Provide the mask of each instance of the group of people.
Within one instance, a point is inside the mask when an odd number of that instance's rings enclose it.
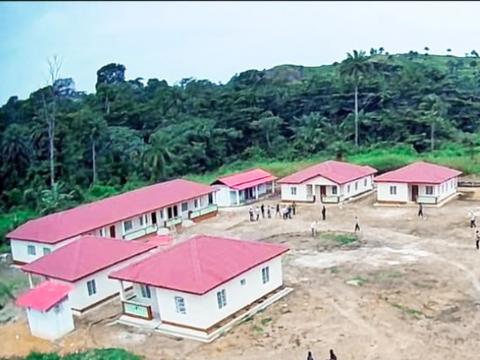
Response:
[[[292,219],[292,216],[296,214],[296,203],[294,202],[291,204],[282,206],[278,203],[274,206],[261,204],[260,206],[252,207],[249,208],[249,218],[251,222],[259,221],[260,217],[265,218],[272,218],[274,212],[274,217],[281,216],[284,220],[288,219]]]
[[[469,214],[470,222],[470,227],[471,229],[475,229],[475,235],[474,237],[477,251],[478,250],[480,250],[480,229],[477,229],[476,220],[476,216],[474,212],[472,211],[471,210]]]
[[[329,359],[327,360],[337,360],[337,357],[332,349],[330,349],[329,355]],[[307,360],[314,360],[314,358],[311,351],[308,351],[307,358]]]

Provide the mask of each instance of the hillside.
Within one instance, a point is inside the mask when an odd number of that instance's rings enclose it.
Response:
[[[337,63],[315,67],[284,65],[264,70],[249,70],[236,75],[225,85],[215,84],[207,80],[184,79],[179,84],[169,85],[166,81],[155,79],[126,79],[126,66],[111,63],[98,70],[96,92],[91,95],[75,91],[73,79],[58,79],[53,85],[36,91],[23,101],[13,96],[0,110],[1,165],[0,170],[1,203],[4,212],[47,213],[146,183],[189,174],[195,177],[207,172],[228,170],[258,163],[294,163],[329,157],[346,157],[354,161],[372,161],[372,152],[383,169],[397,164],[391,159],[425,157],[459,167],[467,173],[477,172],[476,151],[480,140],[478,136],[480,109],[480,74],[477,54],[467,57],[428,55],[415,53],[388,55],[376,51],[370,56],[361,53]],[[354,88],[358,79],[358,147],[355,147]]]

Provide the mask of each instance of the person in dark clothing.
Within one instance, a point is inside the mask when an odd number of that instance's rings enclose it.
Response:
[[[253,208],[250,207],[249,212],[250,217],[250,221],[253,222],[254,220],[254,213]]]
[[[422,203],[419,204],[418,217],[422,217],[423,218],[424,216],[423,211],[423,207]]]
[[[476,228],[476,217],[474,213],[472,211],[470,214],[470,228]]]
[[[267,207],[267,216],[270,220],[271,216],[271,207],[269,204]]]
[[[260,208],[261,208],[262,218],[265,218],[265,211],[264,204],[262,204]]]
[[[288,205],[287,214],[288,219],[292,219],[292,208],[293,207],[289,206]]]
[[[276,206],[276,211],[275,216],[279,215],[280,217],[280,205],[278,202]]]
[[[314,358],[311,352],[312,351],[308,351],[307,358],[307,360],[314,360]]]
[[[330,359],[328,360],[337,360],[337,359],[336,355],[335,355],[333,350],[331,348],[330,351]]]
[[[477,250],[480,250],[480,230],[477,229],[475,233],[476,247]]]
[[[294,216],[296,213],[296,204],[294,200],[291,207],[292,207],[292,210]]]
[[[322,207],[322,212],[321,210],[322,216],[322,220],[325,221],[326,219],[326,209],[324,205]]]

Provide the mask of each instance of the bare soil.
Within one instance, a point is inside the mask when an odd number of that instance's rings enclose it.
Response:
[[[426,219],[417,218],[415,208],[389,207],[373,207],[373,196],[354,203],[327,206],[327,221],[319,221],[317,238],[310,235],[310,225],[314,219],[320,220],[320,205],[297,204],[297,213],[292,220],[264,219],[254,223],[248,222],[248,208],[221,211],[219,215],[185,230],[177,236],[177,242],[199,232],[251,240],[286,243],[291,248],[284,261],[285,284],[295,289],[288,296],[235,328],[211,344],[205,344],[169,337],[153,332],[112,324],[120,309],[117,300],[94,310],[76,322],[76,330],[58,342],[52,343],[37,339],[29,335],[24,315],[0,327],[0,356],[24,355],[33,350],[44,351],[72,352],[94,347],[121,347],[150,359],[243,359],[305,359],[308,350],[312,351],[316,359],[326,359],[330,348],[334,348],[339,360],[447,360],[479,360],[480,354],[480,252],[475,249],[473,232],[468,226],[468,211],[475,210],[480,216],[480,202],[469,200],[455,200],[440,208],[424,208]],[[359,216],[361,229],[356,241],[344,245],[325,233],[353,233],[355,215]],[[479,199],[477,193],[462,199]],[[274,199],[264,204],[276,204]]]

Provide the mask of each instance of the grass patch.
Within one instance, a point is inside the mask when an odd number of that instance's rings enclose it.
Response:
[[[340,245],[348,245],[353,243],[357,241],[357,237],[355,234],[343,233],[324,233],[326,234],[321,234],[321,237],[326,240],[332,241]]]
[[[257,325],[253,325],[252,327],[252,331],[259,333],[263,333],[263,328]]]
[[[272,318],[270,317],[266,318],[265,318],[261,320],[261,324],[264,326],[271,322],[272,320]]]
[[[356,286],[362,286],[368,282],[368,280],[367,279],[362,277],[358,275],[353,278],[349,280],[346,281],[346,284]]]
[[[424,313],[420,311],[398,303],[393,303],[389,302],[389,304],[396,308],[400,310],[405,314],[418,320],[425,316],[425,314]]]
[[[22,278],[8,279],[4,279],[0,280],[0,309],[4,307],[7,302],[15,299],[15,294],[17,290],[27,288],[28,284],[26,277],[20,277]]]
[[[339,269],[335,266],[330,268],[329,269],[332,274],[335,274],[339,273]]]
[[[141,357],[132,353],[126,351],[122,349],[110,348],[105,349],[101,349],[89,350],[84,352],[73,354],[68,354],[64,356],[61,356],[55,353],[43,353],[33,352],[28,355],[25,360],[90,360],[141,360]]]

